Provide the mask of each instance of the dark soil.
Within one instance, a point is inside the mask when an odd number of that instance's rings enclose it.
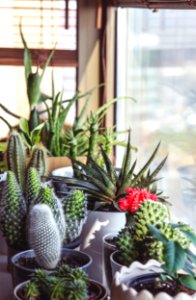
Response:
[[[165,292],[169,294],[169,295],[173,297],[179,293],[180,292],[184,292],[190,295],[194,294],[196,292],[183,286],[176,280],[172,278],[168,278],[167,280],[163,280],[159,277],[158,276],[153,274],[154,275],[150,275],[144,279],[143,279],[139,277],[133,281],[130,285],[132,287],[139,292],[140,291],[144,289],[146,289],[150,291],[154,296],[158,293],[161,292]]]
[[[64,256],[62,257],[57,266],[57,267],[62,265],[65,264],[69,265],[72,268],[79,268],[83,266],[86,262],[82,259],[76,254],[74,254],[67,256],[68,257]],[[18,262],[17,260],[16,265],[24,267],[30,269],[36,269],[40,268],[40,265],[36,262],[35,257],[19,257]]]

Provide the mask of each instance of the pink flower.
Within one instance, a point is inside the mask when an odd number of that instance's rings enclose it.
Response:
[[[118,203],[119,208],[124,211],[128,211],[133,214],[137,211],[141,203],[147,200],[158,201],[158,199],[156,195],[151,193],[145,189],[133,188],[135,189],[129,188],[126,189],[126,194],[127,194],[125,198],[121,198]]]

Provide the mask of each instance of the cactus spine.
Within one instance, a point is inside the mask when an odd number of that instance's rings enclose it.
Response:
[[[60,233],[60,236],[62,241],[64,240],[65,232],[65,218],[61,202],[60,201],[56,196],[53,191],[50,187],[41,187],[39,194],[35,201],[35,204],[46,204],[51,208]]]
[[[25,151],[23,143],[21,138],[19,134],[15,131],[13,131],[10,136],[8,143],[6,154],[7,164],[8,170],[10,170],[14,172],[17,180],[21,188],[22,189],[23,189],[24,183],[25,163]]]
[[[32,209],[30,213],[29,237],[30,246],[34,249],[35,253],[36,260],[40,266],[47,269],[51,269],[55,268],[60,259],[61,253],[61,239],[58,227],[55,220],[53,215],[52,210],[48,205],[44,204],[36,204]]]
[[[26,220],[26,204],[15,176],[15,172],[9,171],[7,173],[7,178],[4,184],[2,192],[2,197],[0,203],[0,221],[1,227],[3,234],[6,238],[8,245],[17,249],[21,249],[21,244],[24,248],[26,244],[26,234],[25,230]]]
[[[25,186],[26,190],[26,202],[27,206],[29,209],[30,210],[34,203],[39,193],[41,187],[41,183],[40,178],[36,169],[32,167],[31,167],[29,168],[28,168],[26,176],[26,182]]]
[[[83,192],[79,190],[74,190],[70,192],[70,194],[63,201],[63,208],[66,220],[66,221],[65,242],[69,242],[72,241],[80,235],[82,228],[87,216],[87,210],[86,199]]]
[[[29,167],[33,167],[37,169],[39,175],[41,176],[45,176],[47,172],[46,159],[46,151],[44,147],[39,145],[40,146],[35,147],[32,153],[32,155],[29,163]]]

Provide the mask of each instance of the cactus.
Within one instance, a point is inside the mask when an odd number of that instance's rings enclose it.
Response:
[[[37,198],[35,200],[35,204],[46,204],[51,208],[60,233],[61,241],[63,241],[65,236],[65,217],[63,211],[62,205],[60,201],[56,196],[51,188],[46,186],[47,187],[41,187],[40,191]]]
[[[86,199],[83,192],[79,190],[74,190],[70,192],[70,194],[64,199],[63,204],[63,208],[66,220],[66,225],[65,238],[65,242],[69,242],[72,241],[80,235],[82,228],[87,216],[87,208]]]
[[[33,167],[37,169],[39,175],[41,176],[45,176],[47,174],[46,157],[46,151],[44,147],[39,145],[35,147],[32,153],[30,161],[28,167]]]
[[[25,230],[26,220],[26,204],[15,176],[15,172],[9,171],[7,173],[7,178],[3,186],[2,195],[0,203],[0,221],[1,227],[3,234],[6,238],[8,245],[16,249],[25,248],[26,244],[26,234]]]
[[[183,232],[183,230],[181,230],[181,227],[174,228],[172,225],[173,224],[164,224],[164,225],[160,227],[160,230],[168,240],[171,240],[176,242],[184,249],[188,249],[190,246],[190,241]]]
[[[143,262],[146,263],[149,259],[153,259],[157,260],[162,263],[163,263],[164,259],[164,249],[163,245],[161,241],[157,241],[153,239],[151,241],[145,242],[144,240],[146,250],[140,255],[143,256]]]
[[[26,200],[27,208],[30,210],[34,203],[39,193],[41,187],[41,183],[40,178],[36,169],[32,167],[28,168],[26,176],[26,182],[25,187],[26,191],[25,196],[26,194]]]
[[[139,253],[135,243],[133,230],[130,228],[129,228],[126,227],[121,230],[116,238],[116,242],[117,250],[119,250],[119,262],[123,264],[124,265],[129,266],[131,262],[138,258]]]
[[[61,253],[61,239],[58,227],[55,220],[53,215],[52,210],[48,205],[44,204],[36,204],[32,209],[30,213],[29,228],[29,243],[33,250],[34,249],[36,260],[40,266],[47,269],[51,269],[55,268],[58,263],[60,259]]]
[[[134,216],[134,217],[135,239],[139,241],[143,240],[149,233],[149,228],[148,230],[147,224],[150,224],[155,226],[159,226],[163,224],[164,222],[167,223],[169,222],[169,214],[166,206],[163,204],[159,202],[153,202],[155,201],[148,200],[140,204],[139,208]]]
[[[25,151],[23,143],[21,138],[19,134],[15,131],[13,131],[10,136],[8,143],[6,154],[7,164],[8,170],[10,170],[14,172],[17,180],[21,188],[23,189],[24,183],[25,163]]]

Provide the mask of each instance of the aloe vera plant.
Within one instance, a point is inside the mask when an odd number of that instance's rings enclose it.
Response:
[[[157,153],[160,146],[160,142],[156,147],[152,154],[142,168],[136,173],[135,169],[136,167],[136,159],[132,164],[131,160],[132,156],[132,149],[130,141],[130,131],[129,133],[128,140],[122,165],[120,172],[118,172],[110,159],[102,148],[100,148],[104,163],[103,167],[98,165],[96,161],[90,157],[87,165],[84,164],[78,161],[73,161],[80,171],[80,178],[53,177],[53,181],[62,181],[67,184],[71,187],[83,189],[87,194],[92,196],[96,199],[100,201],[115,205],[118,199],[124,194],[127,187],[133,187],[152,189],[154,190],[154,183],[158,180],[157,176],[166,161],[166,157],[160,162],[156,168],[152,172],[150,169],[151,164]]]

